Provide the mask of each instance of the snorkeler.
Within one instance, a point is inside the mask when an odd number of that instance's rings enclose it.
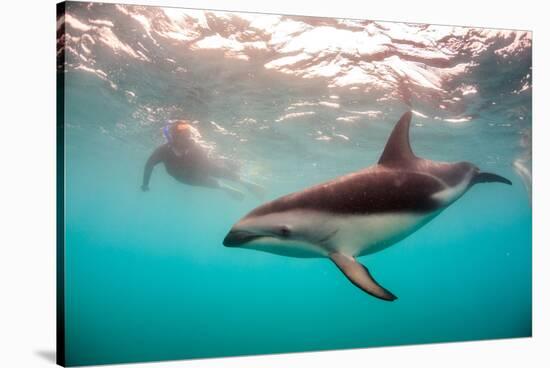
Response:
[[[146,162],[141,189],[145,191],[149,191],[149,182],[154,166],[162,162],[165,166],[167,172],[178,181],[190,185],[221,189],[236,199],[244,199],[244,193],[218,180],[225,179],[238,183],[257,196],[261,198],[264,192],[264,188],[242,178],[238,173],[238,168],[236,164],[227,160],[210,157],[207,151],[193,139],[193,129],[187,120],[180,120],[164,128],[163,132],[168,142],[160,146],[154,151]]]

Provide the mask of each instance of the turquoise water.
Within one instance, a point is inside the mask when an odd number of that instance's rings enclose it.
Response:
[[[473,34],[462,35],[462,48],[447,57],[432,55],[450,39],[439,35],[422,46],[423,34],[408,29],[402,41],[394,39],[396,49],[376,58],[377,68],[368,73],[379,82],[332,86],[338,80],[315,75],[321,64],[298,65],[288,73],[266,67],[280,48],[247,51],[248,60],[228,55],[228,46],[206,49],[162,35],[168,21],[175,21],[174,9],[164,14],[161,9],[70,3],[66,23],[65,63],[66,346],[67,364],[78,365],[290,352],[531,336],[531,208],[530,203],[531,45],[514,43],[515,36],[481,33],[476,40],[487,47],[476,54]],[[417,155],[435,160],[468,161],[512,180],[513,186],[494,184],[477,185],[434,220],[399,243],[379,253],[359,258],[399,300],[387,304],[356,289],[328,259],[296,259],[243,249],[224,248],[222,240],[234,222],[263,202],[248,194],[243,201],[236,201],[220,191],[183,185],[168,176],[162,166],[156,166],[148,193],[140,190],[144,164],[151,152],[163,141],[161,129],[169,119],[192,119],[205,147],[241,163],[243,176],[266,187],[268,200],[374,164],[401,112],[415,110],[410,140]],[[238,18],[209,13],[209,30],[201,38],[215,34],[227,39],[251,25]],[[295,18],[294,22],[328,27],[329,20]],[[471,60],[475,65],[449,76],[448,68]],[[411,63],[388,72],[396,57]],[[355,75],[341,64],[339,77]],[[419,79],[417,65],[424,65],[425,75]],[[196,32],[192,17],[184,25]],[[505,57],[494,50],[510,47]],[[414,47],[416,59],[404,57]],[[335,35],[332,44],[348,40]],[[308,67],[312,77],[301,74]]]

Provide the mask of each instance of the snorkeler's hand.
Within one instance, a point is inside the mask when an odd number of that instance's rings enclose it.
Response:
[[[147,185],[142,185],[141,188],[142,191],[145,192],[149,191],[149,186]]]

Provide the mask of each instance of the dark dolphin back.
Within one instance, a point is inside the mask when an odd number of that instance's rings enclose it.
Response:
[[[299,192],[285,196],[261,206],[252,211],[247,217],[259,216],[271,213],[295,210],[308,210],[345,215],[358,215],[388,213],[425,213],[437,210],[441,204],[431,196],[445,188],[443,182],[431,175],[427,175],[422,173],[398,170],[389,170],[378,165],[374,167],[321,184]]]
[[[300,192],[285,196],[256,208],[247,217],[266,215],[266,214],[293,210],[310,210],[345,215],[358,215],[388,213],[427,213],[440,209],[444,204],[433,198],[433,194],[455,185],[464,179],[471,167],[469,163],[452,163],[435,162],[419,158],[414,155],[409,140],[409,129],[412,116],[411,112],[405,112],[394,128],[386,144],[378,165],[313,187]]]
[[[452,187],[461,183],[471,171],[476,169],[474,165],[468,162],[455,162],[457,163],[440,162],[423,159],[417,159],[415,163],[409,169],[419,172],[432,175],[443,181],[448,186]]]

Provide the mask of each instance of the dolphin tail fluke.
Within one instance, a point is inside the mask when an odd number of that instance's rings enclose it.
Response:
[[[355,258],[344,255],[340,253],[330,253],[330,258],[336,265],[352,283],[362,290],[373,296],[386,301],[392,301],[398,298],[397,297],[377,283],[371,275],[367,268],[355,260]]]
[[[487,183],[498,182],[510,185],[512,185],[511,181],[499,175],[491,173],[481,172],[474,177],[472,184],[483,183]]]

